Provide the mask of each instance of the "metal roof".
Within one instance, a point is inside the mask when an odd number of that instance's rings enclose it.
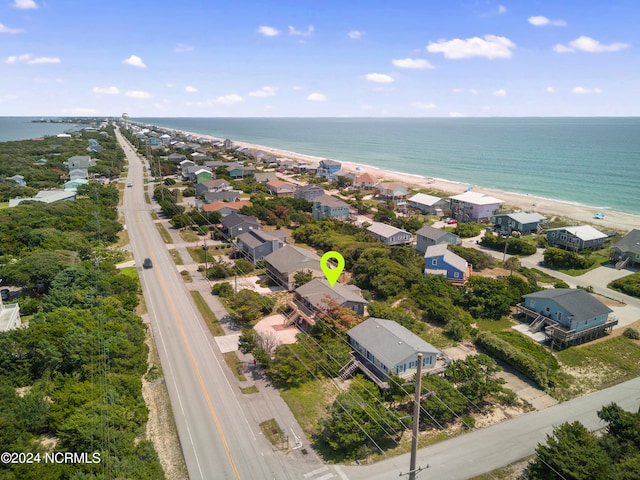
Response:
[[[538,298],[551,300],[572,315],[576,321],[581,322],[595,317],[613,312],[611,309],[596,299],[592,295],[581,289],[553,288],[529,294],[523,296],[523,298],[535,299]]]

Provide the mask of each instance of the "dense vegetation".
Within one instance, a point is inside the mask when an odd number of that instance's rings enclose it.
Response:
[[[628,295],[640,298],[640,272],[638,272],[613,281],[608,286],[608,287],[619,291]]]
[[[627,412],[613,402],[599,410],[598,417],[607,424],[604,433],[600,435],[590,432],[580,422],[564,423],[555,428],[552,435],[547,435],[546,444],[537,444],[536,456],[525,472],[527,478],[531,480],[561,480],[565,479],[586,480],[634,480],[640,478],[640,413]]]
[[[65,463],[0,464],[0,477],[4,479],[111,478],[157,479],[164,476],[152,443],[144,439],[147,410],[141,394],[141,378],[147,368],[147,348],[145,344],[145,329],[139,317],[132,313],[138,302],[138,281],[117,271],[113,266],[121,257],[107,246],[116,239],[121,227],[117,220],[118,189],[92,183],[78,189],[78,200],[49,204],[24,203],[14,208],[0,210],[0,242],[3,246],[0,258],[0,275],[4,284],[22,288],[18,300],[23,318],[29,324],[24,328],[0,333],[0,443],[5,451],[38,453],[44,456],[45,452],[83,452],[100,454],[100,463]],[[0,169],[13,159],[4,143],[0,148],[3,153]],[[121,151],[100,151],[101,158],[112,158],[115,164]],[[100,143],[105,147],[109,142],[100,135]],[[56,139],[56,143],[64,143],[66,139]],[[54,159],[46,168],[56,165]]]
[[[505,251],[505,245],[506,247],[506,253],[514,255],[519,255],[526,256],[534,254],[537,250],[536,246],[523,239],[515,237],[507,238],[489,232],[484,235],[480,241],[480,244],[489,248],[500,251]]]
[[[567,251],[554,247],[545,248],[544,259],[545,265],[554,268],[581,269],[586,269],[591,267],[595,263],[595,259],[575,252]]]

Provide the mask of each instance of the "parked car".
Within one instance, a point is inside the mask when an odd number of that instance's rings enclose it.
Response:
[[[143,268],[148,269],[153,267],[151,259],[147,257],[147,258],[144,259],[143,264]]]
[[[3,301],[5,301],[9,300],[10,294],[10,290],[5,288],[0,290],[0,296]]]
[[[451,218],[447,218],[445,221],[446,224],[449,225],[456,225],[458,223],[456,219]]]

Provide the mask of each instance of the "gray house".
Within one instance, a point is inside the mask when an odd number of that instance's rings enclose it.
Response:
[[[20,308],[18,303],[4,304],[0,297],[0,332],[4,332],[6,331],[15,329],[21,326],[20,312]]]
[[[295,287],[294,277],[296,273],[304,271],[310,271],[314,277],[319,277],[324,275],[320,265],[320,257],[312,251],[291,245],[284,245],[283,247],[268,255],[263,258],[268,272],[274,278],[284,287],[291,292]]]
[[[363,316],[365,312],[365,307],[368,303],[362,296],[361,291],[356,285],[348,285],[337,283],[332,287],[325,278],[316,278],[311,281],[295,289],[295,301],[298,309],[306,313],[306,315],[300,315],[296,323],[305,330],[313,326],[315,323],[316,314],[328,310],[334,304],[338,307],[345,308],[353,311],[356,315]]]
[[[366,229],[372,236],[386,245],[390,246],[399,245],[404,245],[412,242],[412,236],[408,231],[379,222],[373,222],[373,224]]]
[[[418,365],[417,356],[422,353],[422,367],[427,370],[435,368],[437,357],[442,353],[437,349],[394,321],[371,317],[347,332],[349,343],[353,349],[353,359],[350,363],[361,370],[375,382],[383,386],[382,382],[386,382],[392,373],[406,379],[411,378],[416,374]]]
[[[611,258],[617,262],[616,268],[620,269],[625,267],[628,265],[635,266],[640,264],[640,229],[634,229],[619,241],[612,247]]]
[[[459,237],[453,233],[427,225],[425,225],[416,232],[416,250],[423,255],[428,247],[433,245],[446,244],[456,245],[458,241]]]
[[[237,190],[232,190],[230,191],[208,192],[203,194],[204,203],[212,203],[217,201],[230,202],[235,202],[240,200],[242,192]]]
[[[515,212],[517,213],[506,213],[494,215],[493,220],[495,226],[505,233],[509,233],[516,231],[524,235],[538,232],[538,227],[547,220],[547,218],[537,213]]]
[[[595,250],[602,247],[607,235],[588,225],[583,225],[579,226],[573,226],[550,229],[546,230],[546,236],[549,246],[562,248],[573,251],[578,251],[586,249]]]
[[[434,196],[422,193],[418,193],[408,198],[407,202],[409,207],[419,209],[422,213],[436,215],[443,215],[449,208],[449,203],[448,199]]]
[[[230,214],[225,216],[220,221],[223,232],[228,239],[235,237],[243,233],[253,230],[259,230],[262,228],[256,217],[233,213]]]
[[[234,243],[238,249],[245,253],[249,260],[255,262],[283,247],[285,243],[282,238],[273,235],[269,232],[261,230],[252,230],[238,235]]]
[[[611,315],[613,311],[584,290],[580,289],[554,288],[528,294],[523,296],[524,302],[517,306],[518,311],[522,314],[531,322],[529,329],[534,332],[544,330],[547,339],[552,340],[556,346],[562,347],[579,344],[602,336],[610,332],[618,322],[614,315]]]
[[[350,206],[345,202],[341,200],[325,194],[315,198],[314,197],[312,209],[312,215],[315,220],[319,220],[323,218],[335,218],[341,220],[346,220],[349,218],[350,210]]]
[[[316,198],[326,194],[325,190],[318,186],[314,185],[306,185],[297,189],[294,194],[294,198],[302,198],[308,201],[312,201]]]
[[[197,184],[195,188],[196,190],[196,196],[200,196],[206,193],[213,193],[217,192],[228,191],[232,189],[231,185],[227,180],[223,179],[211,179]]]

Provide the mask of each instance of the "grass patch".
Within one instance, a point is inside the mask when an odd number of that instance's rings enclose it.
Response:
[[[4,209],[8,208],[9,204],[9,202],[0,202],[0,209]]]
[[[509,317],[504,317],[499,320],[495,320],[479,319],[475,321],[477,328],[482,331],[487,331],[496,332],[505,330],[509,330],[514,323]]]
[[[164,242],[165,243],[169,244],[173,243],[173,240],[169,233],[163,225],[157,222],[156,226]]]
[[[151,383],[158,379],[162,377],[163,375],[161,368],[154,364],[151,364],[151,365],[145,376],[146,380]]]
[[[259,393],[259,392],[258,388],[254,385],[249,387],[243,388],[240,389],[243,394],[252,394]]]
[[[610,260],[610,258],[602,253],[598,252],[594,252],[589,255],[589,259],[590,258],[595,260],[592,266],[586,269],[557,269],[557,271],[564,273],[571,276],[579,276],[584,274],[601,266],[608,264]],[[548,268],[553,268],[552,266]]]
[[[119,274],[124,275],[130,278],[139,279],[138,272],[136,268],[137,267],[125,267],[120,269],[119,270]]]
[[[224,331],[218,322],[218,320],[214,313],[210,308],[203,297],[199,291],[190,291],[192,297],[199,311],[211,333],[214,336],[222,336],[226,333]]]
[[[146,205],[147,204],[152,204],[151,199],[147,191],[146,193],[145,191],[144,196]],[[157,217],[157,214],[156,215]]]
[[[326,415],[326,409],[333,401],[338,393],[331,380],[327,379],[306,382],[300,386],[281,391],[281,396],[288,406],[308,438],[312,438],[319,430],[319,420]]]
[[[573,377],[568,386],[558,392],[562,399],[571,398],[589,392],[606,388],[640,376],[640,344],[623,336],[617,336],[612,338],[587,345],[572,347],[556,352],[556,356],[563,367],[567,367],[569,374]]]
[[[522,267],[517,270],[520,272],[523,270],[527,270],[534,275],[535,278],[538,283],[551,284],[555,284],[558,280],[557,278],[547,273],[535,268],[527,269],[526,267]]]
[[[193,281],[193,279],[189,271],[185,270],[184,270],[180,272],[180,274],[182,278],[185,283],[192,283]]]
[[[282,448],[286,440],[284,433],[277,423],[274,419],[270,419],[259,424],[261,430],[265,436],[271,443],[274,447]]]
[[[235,351],[231,351],[233,352],[228,352],[223,354],[225,361],[230,369],[234,375],[238,380],[243,382],[247,380],[242,371],[242,364]]]
[[[169,249],[169,253],[173,260],[176,265],[184,265],[184,263],[177,249]]]
[[[180,237],[186,242],[192,242],[199,241],[202,237],[195,232],[191,230],[181,230],[180,233]]]

